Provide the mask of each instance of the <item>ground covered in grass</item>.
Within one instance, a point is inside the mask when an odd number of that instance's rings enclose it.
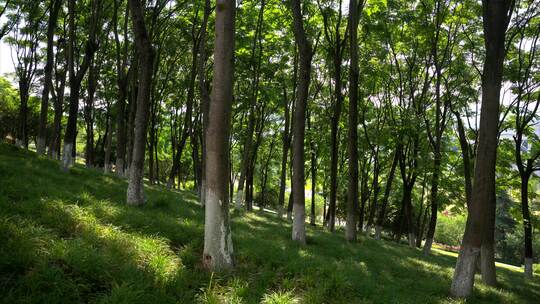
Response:
[[[346,244],[341,233],[331,234],[318,228],[308,227],[308,245],[302,248],[290,241],[290,225],[272,214],[232,213],[232,225],[237,267],[233,273],[216,275],[203,271],[200,263],[203,241],[203,211],[193,193],[168,191],[159,187],[147,187],[148,203],[145,207],[128,207],[124,205],[126,182],[98,171],[75,167],[68,173],[62,173],[57,162],[38,157],[32,152],[22,151],[7,145],[0,145],[0,302],[13,303],[232,303],[453,303],[448,294],[455,257],[439,250],[426,259],[419,250],[388,242],[362,237],[357,244]],[[500,286],[496,288],[483,286],[478,279],[474,296],[469,302],[480,303],[536,303],[540,296],[540,282],[537,276],[534,281],[526,281],[517,268],[498,267]]]

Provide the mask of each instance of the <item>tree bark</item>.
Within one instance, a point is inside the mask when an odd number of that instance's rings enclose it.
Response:
[[[54,34],[56,29],[59,12],[62,5],[62,0],[53,0],[51,3],[50,11],[47,29],[47,44],[46,63],[44,69],[44,79],[41,103],[38,134],[36,148],[38,154],[45,154],[47,129],[47,123],[49,103],[49,94],[51,89],[52,79],[52,73],[54,61]]]
[[[86,103],[84,109],[84,116],[86,127],[86,142],[85,155],[86,167],[93,167],[94,165],[94,101],[95,94],[97,83],[97,78],[99,73],[99,69],[93,59],[89,70],[87,90],[87,94]]]
[[[532,235],[532,226],[531,219],[528,202],[528,186],[529,176],[523,175],[521,177],[521,205],[523,221],[524,237],[524,272],[527,278],[533,278],[533,258]]]
[[[186,110],[182,131],[177,147],[176,153],[169,176],[167,187],[170,189],[174,183],[174,179],[178,173],[181,159],[186,142],[189,136],[192,132],[192,122],[195,88],[195,83],[197,72],[199,42],[200,44],[199,38],[195,33],[195,28],[196,22],[193,22],[192,33],[193,44],[192,47],[192,59],[189,77]]]
[[[396,168],[398,163],[398,159],[400,152],[400,147],[398,146],[395,151],[392,163],[386,184],[386,187],[377,219],[375,230],[375,239],[380,240],[381,236],[382,228],[386,214],[386,210],[388,203],[388,201],[392,186]]]
[[[54,111],[53,128],[49,145],[48,156],[51,158],[60,159],[61,141],[61,131],[62,129],[61,122],[63,114],[64,94],[65,89],[66,77],[67,70],[64,65],[60,71],[58,68],[60,59],[59,55],[63,53],[65,46],[63,43],[58,42],[56,57],[55,74],[55,85],[51,92],[53,96],[54,106]]]
[[[235,0],[218,0],[216,7],[214,62],[214,69],[212,97],[209,107],[208,125],[206,131],[206,137],[205,168],[206,172],[205,207],[205,230],[203,260],[203,265],[211,271],[219,271],[233,268],[233,248],[229,218],[229,199],[228,192],[229,172],[228,168],[229,162],[229,152],[228,145],[233,94],[235,15]]]
[[[252,45],[251,56],[250,62],[255,63],[251,67],[253,70],[253,74],[251,86],[251,93],[249,109],[248,128],[244,143],[240,177],[238,187],[235,206],[239,210],[244,200],[244,186],[248,174],[250,164],[252,163],[251,159],[253,139],[253,135],[255,128],[256,114],[255,116],[259,87],[260,69],[262,58],[262,29],[264,18],[265,0],[262,0]],[[251,210],[251,208],[246,202],[246,209]],[[259,53],[256,52],[257,44],[259,47]]]
[[[482,100],[479,135],[475,166],[474,184],[465,231],[455,270],[450,292],[453,297],[467,297],[471,295],[473,289],[476,260],[481,251],[484,234],[493,232],[493,227],[485,227],[489,224],[494,223],[495,209],[495,168],[496,162],[500,95],[505,47],[505,33],[511,14],[514,2],[510,0],[483,0],[483,16],[484,38],[486,49],[486,54],[482,79]]]
[[[201,205],[205,207],[205,191],[204,191],[206,183],[205,158],[204,154],[206,150],[205,134],[208,122],[208,109],[210,102],[210,98],[207,87],[205,64],[207,59],[206,50],[206,41],[208,21],[211,11],[211,7],[210,0],[205,0],[205,5],[203,18],[203,22],[201,28],[201,33],[199,47],[199,60],[197,66],[197,71],[199,83],[199,90],[201,101],[200,109],[202,118],[201,139],[201,148],[202,152],[201,163],[202,170],[201,171],[200,181]]]
[[[109,105],[108,108],[107,119],[106,124],[107,122],[107,129],[105,141],[105,145],[104,166],[104,172],[106,173],[110,173],[111,171],[111,163],[112,145],[112,141],[114,125],[112,121],[111,109],[111,105]]]
[[[143,180],[145,151],[149,113],[154,59],[154,51],[146,28],[144,12],[142,1],[138,0],[128,0],[129,8],[133,24],[133,28],[135,36],[135,44],[138,54],[138,77],[137,110],[135,116],[135,126],[133,138],[133,145],[132,160],[129,168],[129,181],[127,191],[127,205],[141,205],[145,203]]]
[[[92,2],[92,14],[89,26],[89,36],[85,48],[83,61],[78,70],[75,70],[75,46],[77,38],[76,33],[76,21],[75,0],[69,0],[68,4],[69,18],[69,35],[68,58],[70,94],[69,103],[69,114],[64,137],[64,146],[62,164],[63,171],[67,171],[73,165],[74,161],[72,152],[75,148],[77,128],[77,119],[79,104],[80,89],[83,78],[98,47],[96,39],[97,33],[97,26],[101,11],[101,1]]]
[[[312,52],[311,45],[306,36],[304,27],[300,0],[291,0],[291,8],[293,16],[293,29],[295,40],[299,50],[299,59],[298,86],[294,117],[292,154],[293,152],[293,171],[292,180],[293,210],[294,218],[292,230],[292,240],[304,244],[306,243],[305,222],[304,162],[304,148],[305,126],[306,110],[310,80]]]
[[[348,122],[349,126],[348,133],[349,173],[348,179],[347,212],[347,218],[345,234],[346,240],[352,242],[357,240],[356,222],[356,218],[358,206],[358,152],[357,141],[358,109],[357,101],[358,99],[358,80],[359,76],[358,63],[358,43],[357,39],[358,17],[358,7],[357,0],[350,0],[349,9],[349,25],[350,29],[349,38],[350,64],[349,73],[349,95]]]
[[[126,139],[127,135],[126,124],[126,104],[128,84],[127,59],[128,53],[127,26],[129,18],[129,9],[127,5],[124,17],[124,24],[123,26],[125,38],[123,48],[120,43],[118,32],[118,18],[119,0],[114,0],[114,15],[113,17],[115,42],[116,64],[118,95],[116,105],[116,165],[115,173],[119,177],[125,177],[126,172],[125,169],[126,165],[125,161],[126,153]]]
[[[289,101],[288,101],[286,88],[284,86],[283,91],[284,113],[285,119],[285,123],[283,132],[282,137],[283,146],[282,147],[281,168],[280,181],[280,186],[278,204],[278,217],[281,218],[283,214],[283,210],[285,205],[285,198],[287,167],[287,161],[290,143],[290,138],[289,134],[290,126],[290,118]]]

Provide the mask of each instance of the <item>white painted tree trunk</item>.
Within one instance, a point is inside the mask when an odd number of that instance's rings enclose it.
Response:
[[[426,239],[423,249],[423,254],[427,256],[431,254],[431,250],[433,242],[433,239],[431,238],[427,238],[429,239]]]
[[[527,278],[532,278],[533,276],[533,259],[531,258],[525,258],[524,263],[524,273]]]
[[[228,269],[233,267],[233,246],[228,216],[228,209],[225,213],[222,207],[224,203],[213,191],[211,187],[208,187],[205,192],[206,201],[205,210],[205,232],[204,245],[203,262],[209,269],[217,271]]]
[[[236,194],[235,203],[235,207],[238,211],[239,210],[243,207],[242,206],[243,201],[244,193],[243,189],[239,189]]]
[[[62,157],[62,168],[64,171],[68,171],[73,165],[73,159],[72,154],[73,148],[73,144],[69,143],[65,143],[64,145]]]
[[[382,227],[378,225],[375,228],[375,238],[376,240],[380,240],[381,238]]]
[[[450,292],[453,297],[464,298],[469,296],[472,292],[474,280],[474,276],[476,268],[476,262],[479,257],[480,253],[480,248],[476,248],[469,246],[463,246],[460,251],[460,257],[457,261],[455,270]]]
[[[409,246],[411,247],[415,247],[416,245],[416,237],[414,233],[410,233],[408,234],[408,238]]]
[[[41,155],[45,154],[46,150],[46,142],[45,138],[42,137],[38,137],[37,140],[36,146],[36,150],[39,155]]]

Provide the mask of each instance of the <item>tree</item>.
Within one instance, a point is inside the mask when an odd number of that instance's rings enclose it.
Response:
[[[49,10],[50,11],[47,29],[47,43],[46,62],[44,70],[45,75],[44,75],[42,96],[41,101],[41,108],[39,124],[39,130],[36,147],[38,154],[45,154],[46,140],[47,120],[49,104],[49,95],[52,84],[52,77],[54,58],[54,35],[56,28],[60,9],[61,9],[63,0],[51,0]]]
[[[78,66],[78,61],[75,57],[77,53],[75,49],[78,44],[78,40],[76,23],[77,13],[75,0],[69,0],[68,4],[69,24],[68,60],[69,80],[70,93],[69,98],[69,114],[64,137],[64,146],[62,160],[62,167],[65,172],[74,164],[73,154],[77,130],[77,121],[81,83],[85,75],[98,48],[98,43],[97,39],[98,33],[98,25],[101,19],[102,3],[100,0],[92,2],[90,20],[88,26],[88,38],[85,45],[83,61]]]
[[[304,164],[304,146],[305,128],[306,110],[311,73],[311,60],[313,55],[311,45],[307,38],[304,27],[300,0],[291,0],[290,4],[293,17],[293,30],[299,54],[298,89],[296,93],[296,101],[294,114],[293,137],[292,149],[293,157],[292,167],[293,169],[292,181],[293,211],[294,219],[292,229],[292,240],[296,241],[302,244],[306,244],[305,221]]]
[[[533,275],[533,264],[532,223],[529,202],[529,182],[533,173],[540,169],[539,159],[540,153],[538,146],[539,139],[537,134],[532,129],[533,121],[537,118],[537,114],[540,104],[540,95],[538,91],[538,84],[533,80],[538,72],[535,68],[537,57],[540,29],[537,25],[535,29],[527,28],[528,23],[518,24],[516,34],[519,38],[518,46],[513,55],[518,57],[512,58],[510,66],[511,73],[510,78],[514,82],[515,99],[511,106],[515,122],[515,133],[513,137],[515,145],[514,156],[520,179],[520,195],[524,234],[524,265],[525,275],[530,279]],[[528,17],[528,15],[535,12],[529,8],[523,14]],[[530,47],[527,51],[525,45],[530,42]]]
[[[20,107],[19,108],[19,126],[16,139],[16,144],[20,147],[28,148],[29,135],[28,134],[28,101],[30,97],[30,91],[38,71],[39,55],[39,44],[41,37],[41,21],[40,16],[42,13],[40,3],[36,2],[23,2],[20,8],[21,12],[19,13],[25,22],[19,22],[17,14],[13,21],[13,25],[11,37],[7,41],[14,47],[16,60],[15,72],[17,79],[19,90]]]
[[[358,19],[358,1],[351,0],[349,4],[349,27],[350,31],[349,36],[350,65],[349,78],[349,120],[348,143],[349,167],[347,206],[346,240],[350,241],[356,241],[356,217],[358,205],[358,159],[357,130],[358,120],[357,116],[358,108],[357,104],[358,94],[358,43],[357,39]]]
[[[128,0],[129,8],[132,20],[135,37],[135,44],[138,55],[138,75],[137,110],[135,116],[135,126],[133,144],[133,152],[132,161],[130,165],[129,180],[127,191],[127,204],[132,205],[140,205],[144,204],[144,188],[143,181],[145,152],[151,91],[154,59],[154,52],[146,26],[142,1],[136,0]]]
[[[450,293],[455,297],[468,297],[472,292],[476,263],[478,257],[481,251],[483,261],[481,266],[484,282],[493,283],[495,273],[488,275],[484,271],[493,261],[486,258],[493,255],[493,245],[485,242],[484,235],[494,232],[495,200],[495,168],[496,160],[500,93],[503,69],[505,34],[510,18],[514,2],[510,0],[483,0],[482,5],[484,28],[484,41],[486,49],[486,53],[482,78],[482,107],[480,121],[479,135],[475,166],[473,189],[466,226],[461,247],[456,265]],[[490,276],[489,280],[486,276]]]
[[[233,245],[231,235],[229,216],[228,176],[229,156],[228,144],[233,94],[235,15],[235,0],[218,0],[216,7],[214,61],[214,69],[211,102],[208,111],[208,123],[205,134],[206,139],[205,164],[206,177],[205,200],[205,226],[203,260],[203,266],[212,271],[219,271],[233,268]]]
[[[128,66],[128,52],[129,42],[127,37],[129,16],[129,6],[126,4],[123,27],[124,40],[122,45],[119,38],[118,23],[119,17],[118,15],[120,0],[114,0],[114,4],[113,27],[115,44],[116,66],[117,79],[118,94],[116,104],[116,122],[117,126],[116,131],[116,166],[115,173],[120,177],[124,177],[125,173],[126,139],[127,134],[126,127],[126,104],[128,80],[129,71],[126,71]]]

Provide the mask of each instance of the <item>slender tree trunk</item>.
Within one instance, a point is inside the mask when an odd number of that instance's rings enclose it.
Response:
[[[143,181],[144,171],[144,163],[149,111],[154,59],[154,51],[146,28],[143,5],[140,0],[128,0],[129,8],[132,19],[135,38],[135,44],[138,54],[138,77],[137,110],[135,116],[135,126],[133,138],[133,145],[132,160],[130,165],[129,180],[127,191],[127,205],[141,205],[145,202]]]
[[[74,164],[73,152],[76,147],[77,119],[79,104],[80,89],[83,78],[98,47],[96,40],[96,31],[101,9],[101,1],[92,2],[92,14],[89,26],[89,36],[86,44],[83,61],[76,73],[75,68],[75,46],[77,38],[76,35],[76,21],[75,0],[69,0],[68,4],[69,18],[69,35],[68,58],[70,94],[69,103],[69,114],[64,137],[64,147],[62,163],[63,170],[66,171]]]
[[[404,185],[403,193],[404,193],[403,201],[405,214],[404,214],[406,222],[408,234],[409,246],[411,247],[415,247],[416,241],[416,234],[414,225],[413,221],[414,215],[412,203],[412,193],[413,187],[410,185]]]
[[[462,158],[464,169],[465,189],[467,208],[470,204],[472,193],[472,177],[471,179],[472,167],[470,157],[470,148],[463,123],[459,114],[456,110],[454,113],[456,117],[457,126],[458,132],[458,136],[462,153]]]
[[[446,124],[446,105],[443,113],[442,111],[441,92],[440,91],[442,76],[442,71],[438,46],[442,22],[440,17],[441,5],[441,1],[436,1],[435,25],[436,29],[435,38],[432,43],[432,53],[435,71],[436,80],[435,85],[435,93],[436,101],[435,108],[435,125],[433,136],[430,137],[430,142],[433,149],[434,158],[433,167],[433,173],[431,183],[430,199],[431,213],[430,221],[423,251],[424,256],[430,254],[436,227],[438,206],[438,189],[441,161],[441,146],[442,138]]]
[[[88,81],[86,102],[84,110],[84,117],[86,125],[86,144],[85,155],[86,167],[94,167],[94,126],[94,97],[96,89],[97,83],[97,74],[99,73],[99,69],[96,66],[96,64],[93,59],[91,65],[89,69]]]
[[[52,90],[54,101],[54,110],[53,131],[50,142],[48,154],[50,158],[60,159],[61,141],[61,132],[62,128],[61,123],[63,112],[64,94],[66,78],[66,69],[64,68],[61,70],[56,70],[55,75],[56,87]],[[58,56],[56,61],[58,62]]]
[[[342,100],[341,87],[341,67],[341,63],[334,66],[338,71],[335,72],[335,80],[336,84],[335,93],[336,102],[334,106],[334,111],[331,124],[331,152],[330,185],[330,189],[329,216],[328,227],[331,232],[335,230],[336,211],[337,189],[338,153],[339,147],[338,134],[339,124],[341,113]]]
[[[317,162],[315,141],[314,137],[316,136],[312,128],[311,120],[311,116],[309,113],[307,119],[308,132],[310,135],[310,158],[311,192],[311,197],[310,220],[310,225],[314,226],[316,225],[315,210],[316,186],[317,174],[316,170],[317,166]]]
[[[532,235],[532,228],[531,219],[528,202],[528,183],[530,175],[525,173],[521,175],[521,206],[523,219],[524,239],[524,272],[527,278],[532,278],[533,274],[533,258]]]
[[[281,218],[283,214],[283,210],[285,205],[285,199],[287,162],[288,155],[290,143],[289,128],[290,122],[290,118],[289,103],[287,97],[286,89],[284,86],[283,91],[285,123],[282,137],[283,141],[281,163],[280,188],[279,192],[278,207],[278,217]]]
[[[386,210],[388,202],[389,197],[391,190],[396,169],[400,152],[399,153],[400,147],[397,147],[395,152],[390,170],[386,184],[386,186],[383,198],[379,212],[376,224],[375,233],[375,239],[380,240],[381,236],[382,228],[386,214]]]
[[[205,168],[206,172],[205,205],[205,230],[203,260],[203,265],[211,271],[218,271],[233,268],[233,248],[229,218],[228,174],[229,154],[228,144],[233,96],[234,53],[235,17],[235,0],[218,0],[216,7],[214,62],[214,69],[212,97],[209,107],[208,125],[206,131],[206,137]]]
[[[358,211],[358,231],[362,232],[364,228],[364,223],[366,204],[370,196],[368,184],[369,174],[370,169],[371,165],[371,158],[368,160],[364,160],[362,167],[362,176],[360,194],[360,207]]]
[[[438,142],[434,152],[434,165],[431,183],[430,197],[431,215],[427,233],[426,237],[426,241],[423,248],[423,254],[428,256],[431,252],[431,249],[435,232],[436,224],[437,220],[438,202],[437,203],[438,195],[438,188],[439,178],[441,159],[440,142]]]
[[[171,188],[174,182],[175,177],[178,173],[181,159],[184,147],[188,138],[192,131],[192,117],[194,101],[195,86],[195,82],[197,73],[198,51],[198,44],[201,42],[193,35],[194,40],[192,48],[192,60],[189,79],[189,84],[187,97],[186,112],[184,118],[184,122],[180,139],[175,157],[173,160],[173,163],[171,171],[169,175],[169,179],[167,184],[167,188]]]
[[[374,161],[373,176],[372,187],[373,195],[372,202],[368,217],[367,224],[366,234],[369,236],[371,234],[375,218],[375,214],[378,207],[378,199],[380,188],[379,182],[379,178],[380,166],[378,156],[378,147],[374,153]]]
[[[207,59],[206,50],[206,41],[208,20],[211,12],[211,7],[210,0],[205,0],[205,5],[199,46],[199,60],[197,66],[197,71],[199,83],[199,92],[201,100],[200,108],[202,119],[202,125],[200,137],[201,137],[201,149],[202,151],[201,164],[202,169],[200,179],[200,196],[201,205],[205,206],[205,191],[204,191],[206,183],[205,158],[206,144],[204,136],[208,122],[208,109],[210,102],[210,98],[207,87],[205,65]]]
[[[505,41],[505,34],[513,6],[513,0],[483,0],[484,39],[486,48],[486,54],[482,82],[482,101],[479,134],[475,165],[474,183],[466,226],[460,251],[457,261],[450,293],[455,297],[467,297],[471,295],[473,288],[476,260],[480,253],[485,233],[493,233],[493,227],[487,227],[487,225],[494,222],[491,218],[495,216],[495,171],[497,148],[500,92],[503,68]]]
[[[240,178],[238,188],[236,200],[236,207],[237,209],[241,208],[242,203],[244,199],[244,186],[249,169],[248,166],[252,163],[251,159],[253,139],[253,135],[255,128],[255,121],[256,119],[255,114],[259,88],[260,69],[262,58],[262,28],[264,19],[265,0],[262,0],[253,41],[251,53],[251,62],[256,62],[252,68],[254,73],[253,77],[253,81],[251,85],[251,94],[248,124],[247,132],[244,144]],[[246,201],[246,209],[251,210],[251,207],[248,207],[248,203]],[[259,53],[256,52],[257,45],[259,45]]]
[[[50,11],[47,29],[47,45],[46,62],[44,70],[44,81],[41,101],[41,105],[39,121],[39,126],[36,147],[38,154],[45,154],[47,129],[47,123],[49,103],[49,94],[51,89],[52,79],[52,75],[54,60],[54,34],[56,29],[59,12],[62,5],[62,0],[53,0],[51,3]]]
[[[114,125],[112,121],[112,117],[110,113],[111,109],[110,110],[111,106],[108,106],[107,122],[107,130],[105,142],[104,168],[104,172],[106,173],[110,173],[111,171],[111,162],[112,146],[112,142]]]
[[[17,146],[23,148],[28,149],[28,128],[27,123],[28,110],[29,88],[26,80],[20,78],[19,83],[19,94],[20,102],[19,121],[20,119],[19,126],[19,133],[17,139]]]
[[[125,177],[126,157],[126,141],[127,137],[126,122],[126,104],[128,85],[128,77],[126,69],[128,50],[128,40],[126,39],[123,47],[121,46],[118,33],[118,12],[120,0],[114,0],[114,16],[113,16],[116,58],[116,64],[118,95],[116,105],[116,165],[115,173],[119,177]],[[129,8],[127,4],[124,19],[124,37],[127,37],[127,26],[129,18]]]
[[[357,39],[358,17],[358,7],[357,0],[350,0],[349,9],[349,25],[350,29],[349,38],[350,64],[349,73],[349,90],[348,141],[349,167],[347,201],[347,219],[345,233],[346,240],[352,242],[356,241],[357,237],[357,220],[356,218],[358,206],[358,149],[357,145],[358,105],[358,81],[359,77],[358,64],[358,43]]]
[[[293,199],[293,210],[294,218],[292,230],[292,240],[296,241],[302,244],[306,244],[305,221],[304,162],[304,148],[305,126],[306,111],[311,72],[312,49],[305,32],[303,22],[300,0],[291,0],[291,8],[293,16],[293,29],[295,40],[299,50],[299,59],[298,86],[294,117],[292,154],[293,152],[293,159],[292,191]]]
[[[129,103],[129,109],[127,115],[126,148],[126,152],[125,171],[128,178],[132,160],[134,143],[134,138],[135,118],[137,110],[137,104],[138,86],[139,88],[138,79],[139,71],[141,67],[138,66],[139,60],[139,56],[136,48],[135,53],[133,60],[135,65],[131,76],[130,90],[128,99]]]

